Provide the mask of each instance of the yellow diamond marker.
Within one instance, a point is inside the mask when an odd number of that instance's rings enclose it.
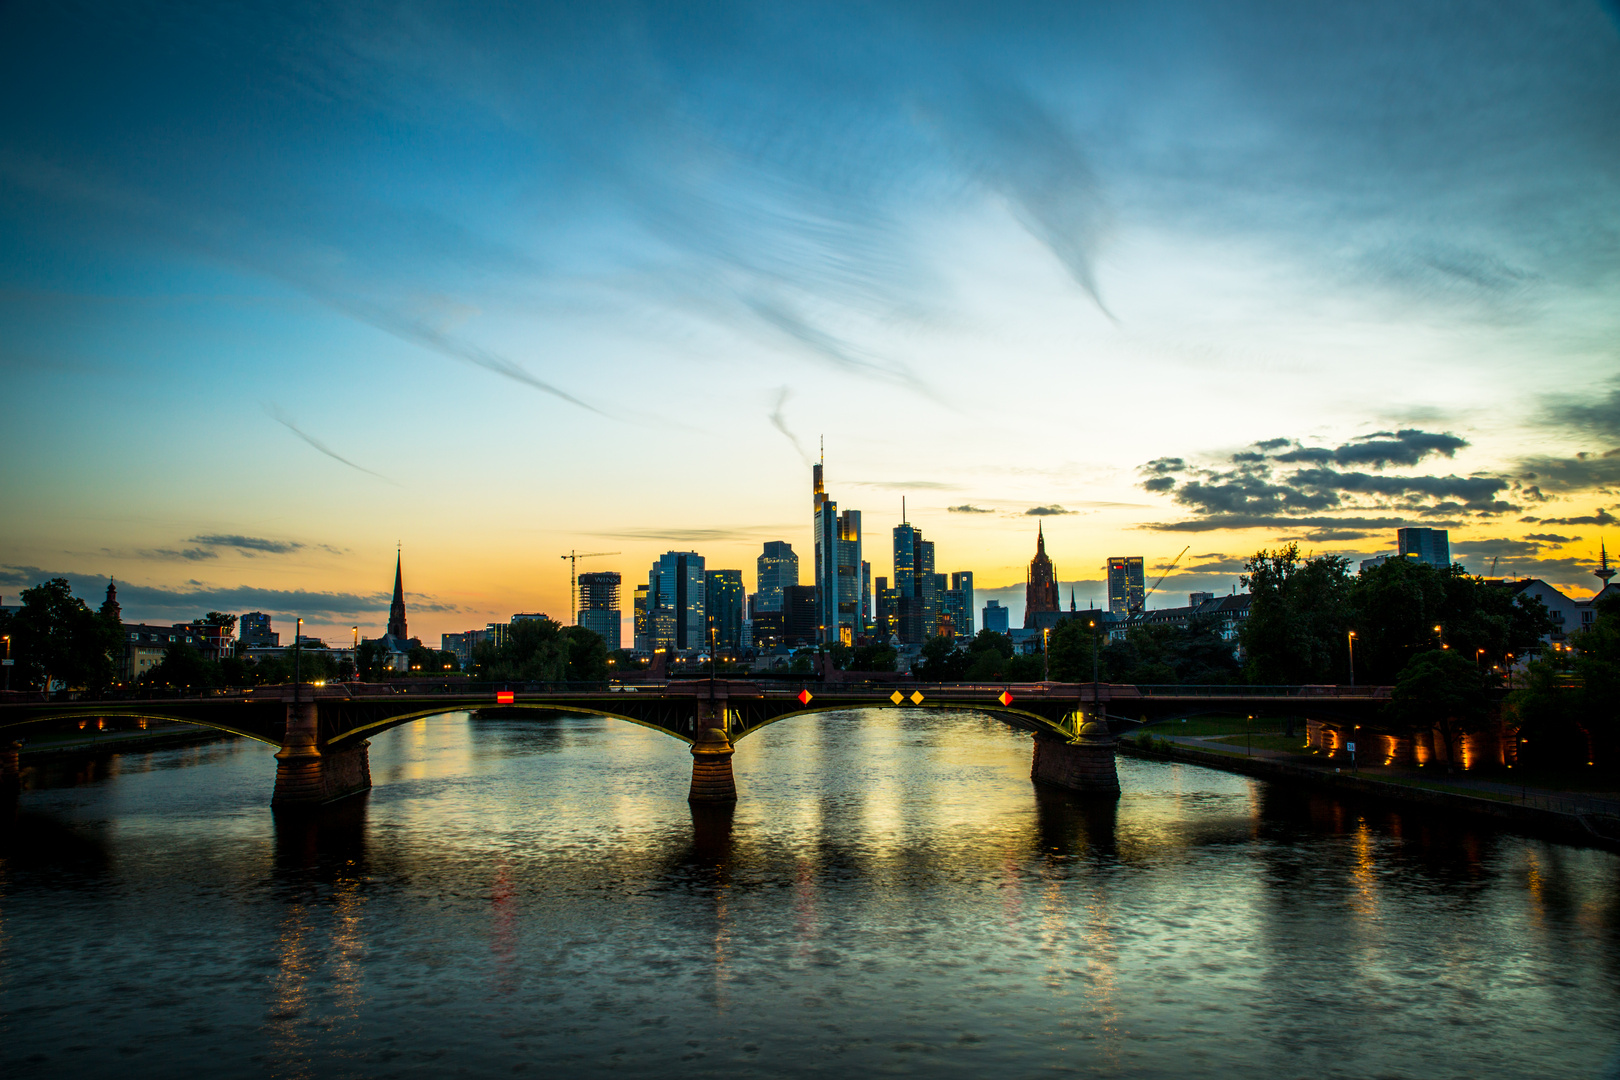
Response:
[[[895,691],[890,695],[890,700],[897,705],[901,703],[904,699],[899,691]]]
[[[920,704],[924,699],[924,697],[920,691],[914,691],[910,696],[910,700],[915,704]]]

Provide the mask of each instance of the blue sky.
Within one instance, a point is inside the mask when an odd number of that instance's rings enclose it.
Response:
[[[8,5],[0,13],[0,349],[7,512],[0,529],[0,593],[63,572],[86,588],[114,573],[155,619],[217,606],[380,623],[396,544],[404,544],[416,629],[431,636],[523,610],[565,610],[567,549],[622,551],[612,566],[634,581],[660,550],[690,547],[750,573],[762,539],[809,547],[808,460],[824,436],[831,493],[864,514],[876,574],[901,495],[949,569],[974,569],[982,589],[1019,586],[1038,516],[1061,574],[1087,601],[1107,555],[1187,556],[1166,589],[1231,588],[1243,555],[1286,539],[1355,556],[1389,549],[1395,523],[1445,525],[1466,562],[1586,589],[1620,476],[1620,240],[1620,17],[1602,3],[1511,4],[483,5]]]

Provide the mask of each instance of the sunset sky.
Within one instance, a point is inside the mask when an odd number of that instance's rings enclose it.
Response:
[[[1620,8],[1598,2],[1404,3],[303,5],[11,4],[0,8],[0,459],[0,595],[64,575],[94,604],[114,574],[127,621],[174,621],[212,609],[304,617],[321,633],[382,632],[397,544],[403,551],[412,632],[429,640],[528,610],[567,618],[568,550],[620,552],[579,566],[623,573],[627,596],[660,551],[690,548],[752,580],[762,541],[792,541],[809,582],[812,462],[824,438],[828,489],[842,509],[862,509],[874,575],[885,575],[902,496],[945,570],[974,570],[981,594],[1022,608],[1023,572],[1040,522],[1067,596],[1100,601],[1103,559],[1139,553],[1156,566],[1189,549],[1162,592],[1233,589],[1245,555],[1288,541],[1357,558],[1392,549],[1399,525],[1449,527],[1454,557],[1474,572],[1537,576],[1587,596],[1600,540],[1620,545]]]

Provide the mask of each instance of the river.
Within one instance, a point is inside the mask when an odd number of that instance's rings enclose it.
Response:
[[[789,720],[742,740],[734,760],[741,797],[733,815],[689,810],[687,748],[656,732],[600,718],[483,719],[453,713],[381,734],[370,747],[375,789],[312,822],[277,822],[268,809],[274,748],[242,741],[121,755],[45,770],[27,791],[0,872],[0,1073],[7,1077],[223,1075],[289,1077],[492,1075],[780,1076],[1461,1077],[1610,1077],[1620,1031],[1620,857],[1293,790],[1198,767],[1120,759],[1123,797],[1103,805],[1031,785],[1029,738],[985,716],[885,710]]]

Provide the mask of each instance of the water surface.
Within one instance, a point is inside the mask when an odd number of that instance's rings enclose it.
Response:
[[[986,717],[882,710],[789,720],[742,740],[734,761],[742,797],[734,813],[693,813],[684,801],[691,763],[684,745],[643,728],[596,718],[480,719],[454,713],[382,734],[371,746],[375,790],[310,823],[278,821],[268,812],[274,749],[243,741],[119,756],[38,776],[0,869],[0,1072],[8,1077],[199,1072],[283,1077],[541,1073],[751,1077],[904,1074],[935,1076],[1352,1077],[1601,1076],[1620,1038],[1620,857],[1299,792],[1197,767],[1120,759],[1124,797],[1103,805],[1031,785],[1029,738]]]

